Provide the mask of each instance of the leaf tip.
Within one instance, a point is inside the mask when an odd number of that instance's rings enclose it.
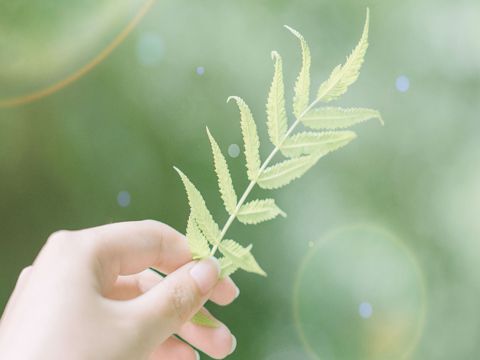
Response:
[[[185,183],[186,179],[187,179],[186,175],[178,168],[175,166],[173,166],[174,169],[178,174],[181,178],[184,183]]]
[[[271,56],[272,60],[276,60],[275,61],[280,59],[281,58],[279,53],[278,52],[274,50],[274,51],[271,52]]]
[[[364,28],[364,35],[368,33],[369,26],[370,20],[370,11],[369,7],[367,7],[366,12],[366,18]]]
[[[239,105],[244,101],[238,96],[229,96],[227,100],[227,104],[228,103],[232,100],[236,102],[237,104],[237,105],[241,106]]]
[[[284,27],[296,37],[300,39],[303,39],[303,37],[300,33],[300,32],[291,27],[287,25],[284,25]]]
[[[212,137],[211,133],[207,125],[206,127],[206,131],[209,138],[211,139]]]

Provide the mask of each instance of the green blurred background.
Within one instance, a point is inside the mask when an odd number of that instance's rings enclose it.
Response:
[[[49,234],[58,229],[77,229],[115,221],[154,218],[184,230],[188,210],[184,190],[172,165],[182,168],[202,191],[220,224],[226,219],[218,194],[205,127],[210,127],[228,158],[239,192],[246,184],[243,156],[234,157],[241,140],[236,106],[224,102],[229,95],[240,95],[251,105],[264,140],[264,106],[272,72],[271,49],[283,54],[286,81],[290,90],[299,67],[299,49],[296,40],[281,27],[287,23],[303,33],[312,48],[314,82],[316,87],[351,50],[360,36],[367,5],[371,10],[370,47],[360,79],[339,104],[379,108],[385,120],[385,128],[373,122],[357,128],[360,137],[352,145],[323,159],[309,174],[273,195],[290,216],[254,227],[234,225],[230,236],[244,243],[254,242],[254,255],[270,275],[267,279],[244,273],[233,275],[243,294],[230,308],[208,307],[232,328],[239,345],[232,359],[477,359],[480,352],[480,220],[480,153],[479,149],[480,79],[480,1],[414,0],[398,1],[326,0],[158,1],[140,24],[108,59],[73,85],[37,102],[0,111],[0,309],[5,305],[20,270],[31,263]],[[102,1],[0,0],[0,99],[20,96],[60,80],[92,59],[122,30],[143,4],[142,0]],[[266,139],[262,151],[270,151]]]

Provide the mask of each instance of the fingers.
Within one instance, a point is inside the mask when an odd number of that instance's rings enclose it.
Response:
[[[3,323],[8,317],[12,309],[20,296],[28,281],[33,266],[28,266],[22,270],[19,276],[14,290],[7,304],[3,315],[0,320],[0,323]]]
[[[190,319],[192,315],[202,307],[210,295],[218,281],[220,270],[217,259],[210,258],[196,263],[190,263],[170,274],[145,294],[133,300],[130,304],[134,313],[133,317],[137,319],[139,326],[145,330],[148,334],[153,333],[158,334],[157,341],[162,341],[177,331],[181,325]]]
[[[231,278],[227,277],[219,281],[215,287],[209,299],[217,304],[223,306],[228,305],[234,301],[239,295],[240,291]]]
[[[156,221],[146,220],[147,221],[129,222],[111,224],[81,231],[84,236],[94,238],[98,245],[98,253],[99,259],[105,266],[118,267],[117,273],[123,275],[136,273],[152,266],[158,267],[162,272],[170,272],[191,260],[191,256],[185,236],[165,224]]]
[[[107,298],[115,300],[131,300],[145,293],[163,280],[163,277],[149,269],[147,269],[137,274],[125,276],[119,276],[113,286],[102,294]]]
[[[174,337],[170,337],[163,343],[153,352],[149,358],[149,360],[162,360],[166,359],[183,360],[199,360],[200,358],[199,354],[192,347],[180,340]]]
[[[207,327],[198,325],[188,322],[181,327],[178,333],[183,339],[213,358],[218,359],[222,359],[231,354],[235,350],[236,344],[236,338],[231,333],[229,329],[223,324],[216,328]]]
[[[80,254],[85,254],[91,260],[102,286],[111,285],[119,275],[125,275],[137,273],[149,267],[154,266],[164,272],[168,273],[191,260],[191,254],[185,237],[181,234],[167,225],[156,221],[147,220],[143,221],[116,223],[73,232],[63,231],[53,234],[42,252],[46,257],[50,251],[54,258],[65,258],[68,254],[75,253],[77,259]],[[66,259],[65,263],[70,262]]]
[[[69,264],[73,263],[67,254],[74,253],[77,260],[79,253],[84,253],[93,260],[95,274],[99,279],[99,287],[103,293],[109,293],[113,291],[114,283],[120,275],[126,275],[135,274],[149,267],[154,267],[164,273],[169,273],[190,261],[191,257],[186,238],[181,234],[169,226],[159,222],[150,220],[127,222],[111,224],[78,231],[60,231],[51,236],[46,247],[48,251],[43,250],[42,253],[53,252],[57,265],[60,257],[62,261]],[[238,289],[229,277],[220,282],[212,294],[212,301],[220,305],[226,305],[232,302],[239,294]],[[128,293],[116,295],[122,295],[121,299],[128,299]],[[128,288],[132,291],[135,291],[135,284],[133,279],[132,286]],[[52,257],[43,262],[52,264]],[[74,265],[79,266],[85,267],[84,263]],[[123,291],[129,290],[126,287]]]
[[[103,294],[106,297],[115,300],[131,300],[145,293],[159,283],[163,278],[162,276],[149,269],[136,274],[127,276],[119,276],[113,287]],[[230,278],[226,278],[219,281],[211,293],[210,300],[221,306],[227,305],[234,301],[238,297],[239,291],[233,281]]]
[[[217,320],[220,325],[219,329],[214,329],[204,326],[193,325],[190,321],[181,327],[178,334],[197,348],[215,358],[222,358],[230,354],[232,347],[236,342],[227,328]],[[133,299],[143,294],[151,289],[162,281],[163,277],[150,270],[146,270],[138,274],[119,277],[111,293],[104,295],[108,298],[118,300],[126,300]],[[151,359],[179,359],[192,357],[185,343],[181,342],[178,350],[176,346],[160,346],[154,354]],[[227,299],[227,293],[237,293],[231,290],[235,287],[232,280],[223,279],[219,281],[213,290],[210,297],[212,300],[216,292],[219,299]],[[201,311],[210,315],[204,307]],[[170,338],[166,341],[171,343]]]

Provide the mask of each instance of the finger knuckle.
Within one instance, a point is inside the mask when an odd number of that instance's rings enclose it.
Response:
[[[159,221],[151,219],[143,219],[145,220],[141,220],[141,223],[146,226],[150,227],[154,227],[163,226],[163,225],[164,224]]]
[[[79,257],[86,255],[91,255],[95,250],[95,243],[91,237],[87,236],[81,231],[76,231],[60,230],[51,234],[47,239],[46,248],[54,252],[60,252],[66,254],[75,253]]]
[[[181,323],[186,322],[189,318],[194,308],[196,302],[195,295],[184,286],[181,284],[176,284],[169,288],[167,297],[169,306],[170,313]]]
[[[72,237],[71,232],[66,230],[58,230],[51,234],[48,238],[46,244],[49,247],[56,247],[61,246],[68,241],[71,241]]]
[[[30,266],[28,266],[22,269],[20,274],[20,278],[21,277],[29,274],[32,269],[32,268],[31,264]]]
[[[24,268],[23,268],[20,273],[18,277],[17,283],[18,282],[19,282],[26,278],[31,271],[32,267],[33,266],[29,266]]]
[[[152,231],[157,233],[159,237],[163,237],[165,233],[171,231],[172,229],[171,227],[164,223],[156,220],[148,219],[144,219],[146,220],[140,220],[141,224],[145,226],[145,228],[150,228]]]

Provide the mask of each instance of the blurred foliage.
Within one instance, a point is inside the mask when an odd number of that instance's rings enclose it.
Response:
[[[231,229],[232,237],[246,243],[253,235],[256,257],[270,275],[265,279],[247,274],[234,275],[243,293],[234,305],[220,311],[210,305],[232,329],[238,339],[238,349],[231,359],[306,359],[310,355],[297,330],[306,324],[296,323],[293,309],[295,284],[311,283],[302,290],[302,298],[318,299],[318,309],[310,299],[308,310],[320,321],[308,326],[310,343],[328,342],[315,355],[327,359],[362,359],[361,348],[396,347],[403,338],[391,331],[396,322],[376,326],[379,313],[410,321],[397,302],[363,292],[363,301],[371,304],[373,312],[370,318],[362,318],[348,290],[370,283],[364,279],[357,281],[345,251],[339,251],[336,266],[322,264],[325,255],[314,245],[322,234],[357,223],[367,223],[397,238],[418,267],[425,290],[425,320],[418,340],[409,359],[473,359],[480,351],[479,269],[480,153],[478,146],[480,103],[480,3],[476,0],[412,0],[402,1],[325,0],[172,1],[159,1],[139,26],[110,57],[82,79],[54,95],[28,105],[0,110],[0,240],[0,308],[5,304],[21,268],[30,264],[50,233],[60,228],[75,229],[116,221],[149,218],[159,219],[183,231],[187,217],[187,201],[173,164],[182,168],[203,192],[219,222],[226,220],[218,194],[205,127],[210,126],[225,153],[231,143],[241,144],[237,108],[224,102],[229,95],[241,95],[252,107],[260,126],[272,70],[270,52],[274,48],[284,56],[287,82],[293,82],[299,64],[297,43],[281,26],[286,23],[302,31],[312,48],[314,79],[317,85],[357,42],[367,5],[371,10],[370,47],[362,74],[343,102],[380,109],[387,125],[382,129],[374,122],[358,129],[361,136],[351,146],[322,160],[307,176],[278,193],[278,205],[290,215],[251,229],[238,224]],[[93,58],[132,18],[143,1],[0,1],[0,99],[22,95],[62,79]],[[407,300],[419,287],[382,268],[391,253],[375,253],[367,241],[364,249],[355,252],[359,264],[372,263],[374,274],[383,274],[377,289],[399,284],[397,289]],[[234,179],[244,178],[243,156],[229,159]],[[319,276],[300,277],[299,270],[308,255]],[[125,208],[119,205],[117,196],[127,190],[132,200]],[[396,81],[401,74],[409,79],[409,89],[403,92]],[[335,285],[338,274],[346,275],[352,270],[352,280]],[[391,334],[391,338],[366,336],[368,331]],[[236,185],[238,189],[246,185],[246,179]],[[275,255],[271,250],[272,241],[276,242]],[[369,237],[363,231],[357,238]]]

